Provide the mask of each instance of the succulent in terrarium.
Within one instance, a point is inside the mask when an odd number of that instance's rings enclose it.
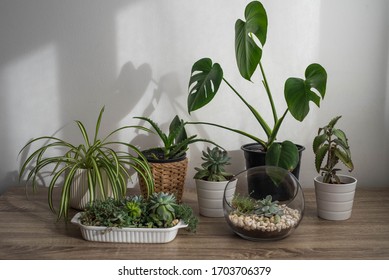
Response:
[[[255,210],[256,205],[256,201],[252,198],[248,196],[241,196],[238,194],[234,196],[231,202],[232,206],[237,209],[238,212],[243,214],[245,213],[249,213]]]
[[[267,217],[277,216],[282,216],[284,213],[282,209],[280,208],[278,200],[272,201],[272,197],[271,195],[267,195],[264,199],[260,200],[257,201],[257,203],[256,208],[254,212],[259,215],[263,215]]]
[[[200,179],[208,181],[226,181],[234,175],[225,171],[225,166],[230,164],[230,159],[231,159],[228,155],[227,151],[223,150],[218,147],[211,149],[208,146],[207,151],[202,152],[203,156],[200,158],[204,161],[201,165],[202,168],[196,167],[195,169],[197,172],[194,177],[194,179]]]
[[[172,194],[161,192],[153,193],[149,198],[149,205],[150,217],[152,221],[162,226],[167,226],[171,224],[175,218],[175,208],[179,205],[177,205],[175,196]]]

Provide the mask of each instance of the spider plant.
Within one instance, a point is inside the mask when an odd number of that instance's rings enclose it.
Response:
[[[103,177],[103,173],[108,179],[108,185],[111,185],[111,189],[113,197],[118,199],[125,196],[126,193],[127,181],[130,177],[130,169],[132,168],[141,175],[146,182],[149,194],[153,193],[153,184],[151,172],[146,160],[140,151],[135,146],[125,142],[109,140],[112,136],[120,131],[131,128],[148,130],[138,126],[124,126],[117,129],[108,134],[104,139],[99,140],[99,131],[102,117],[104,110],[104,106],[99,113],[96,125],[92,142],[83,123],[77,120],[75,122],[82,136],[84,142],[80,144],[73,144],[65,140],[51,136],[44,136],[33,139],[24,146],[19,153],[19,155],[34,143],[44,143],[41,147],[32,152],[22,164],[18,180],[22,180],[23,175],[27,175],[27,184],[31,179],[33,191],[36,191],[38,175],[51,165],[51,179],[48,188],[48,203],[50,208],[53,212],[57,212],[58,220],[62,218],[68,219],[70,195],[73,181],[78,170],[84,170],[87,174],[87,184],[90,197],[90,204],[92,204],[99,188],[103,201],[107,196],[107,187],[104,182]],[[61,195],[58,212],[53,205],[53,190],[63,176]],[[122,147],[127,151],[116,151],[113,147]],[[50,152],[55,155],[46,155]]]

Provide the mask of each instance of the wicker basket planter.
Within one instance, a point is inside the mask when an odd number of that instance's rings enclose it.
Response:
[[[183,194],[186,175],[187,174],[188,160],[186,155],[182,157],[175,159],[162,160],[151,158],[148,154],[151,150],[143,151],[150,165],[154,181],[154,192],[163,192],[172,193],[175,195],[178,202],[181,202]],[[140,189],[143,196],[147,196],[147,189],[144,181],[139,175],[138,177],[139,179]]]

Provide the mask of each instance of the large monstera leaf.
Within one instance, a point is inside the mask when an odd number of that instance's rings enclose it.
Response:
[[[246,21],[239,19],[236,21],[235,28],[235,51],[238,68],[242,77],[248,80],[250,80],[258,65],[262,56],[262,49],[254,40],[253,35],[257,38],[263,47],[266,41],[268,21],[266,12],[262,4],[256,0],[247,5],[245,12],[245,17]]]
[[[198,109],[204,106],[210,102],[218,91],[220,85],[223,78],[223,71],[218,63],[213,64],[212,60],[209,58],[204,58],[197,61],[192,67],[191,75],[189,83],[188,110],[189,113]]]
[[[287,104],[289,110],[292,115],[296,120],[303,121],[309,112],[309,102],[311,101],[320,107],[320,100],[324,98],[326,89],[327,75],[326,71],[321,65],[317,64],[312,64],[307,67],[305,74],[305,80],[298,78],[289,78],[285,83],[284,93]]]
[[[270,145],[266,154],[266,165],[271,166],[277,166],[285,169],[289,171],[293,171],[298,164],[299,158],[298,150],[296,145],[290,141],[285,141],[281,143],[274,143]]]

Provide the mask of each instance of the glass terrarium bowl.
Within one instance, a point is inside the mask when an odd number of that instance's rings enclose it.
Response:
[[[299,182],[294,175],[286,170],[279,167],[269,166],[261,166],[248,169],[236,175],[231,181],[237,179],[237,184],[227,184],[225,189],[223,201],[224,213],[225,218],[228,224],[234,232],[243,238],[254,241],[275,240],[283,239],[291,234],[298,226],[303,218],[304,210],[304,197],[302,189]]]

